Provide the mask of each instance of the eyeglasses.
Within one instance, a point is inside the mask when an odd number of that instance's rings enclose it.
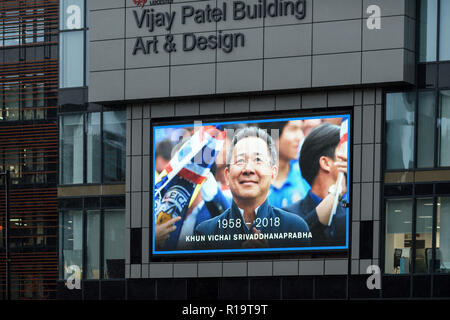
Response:
[[[231,164],[238,166],[239,167],[244,167],[250,162],[256,166],[261,166],[265,165],[268,161],[262,157],[260,156],[257,156],[253,157],[246,157],[248,158],[242,157],[238,157],[234,163]]]

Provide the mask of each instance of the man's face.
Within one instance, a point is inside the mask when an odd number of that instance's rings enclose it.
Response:
[[[159,173],[161,173],[169,162],[170,161],[168,161],[162,157],[161,156],[157,156],[155,160],[155,170]]]
[[[300,144],[304,137],[302,129],[303,124],[302,120],[295,120],[293,121],[289,121],[284,128],[281,135],[279,139],[279,153],[280,159],[292,160],[297,158],[299,148]]]
[[[263,139],[255,137],[248,137],[240,140],[234,147],[230,164],[225,170],[226,179],[236,202],[243,201],[254,201],[257,205],[261,205],[267,197],[270,185],[272,181],[276,176],[277,172],[277,167],[272,165],[270,161],[270,156],[267,144]]]

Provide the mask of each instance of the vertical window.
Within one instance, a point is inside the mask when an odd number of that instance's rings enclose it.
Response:
[[[60,34],[60,88],[75,87],[80,87],[84,85],[84,39],[83,32],[64,32]]]
[[[440,25],[439,34],[440,32],[439,41],[439,60],[442,61],[446,60],[450,60],[450,2],[447,0],[440,0]]]
[[[386,228],[385,251],[385,274],[401,274],[410,272],[411,245],[412,235],[412,221],[413,201],[410,199],[406,199],[398,200],[386,200]]]
[[[36,42],[44,42],[45,40],[45,18],[37,18],[36,21],[37,21],[36,26]],[[35,11],[41,16],[44,16],[45,14],[45,10],[40,8]]]
[[[5,89],[6,89],[1,83],[0,85],[0,120],[4,120],[4,96],[6,93]]]
[[[86,214],[87,218],[86,235],[86,248],[87,252],[86,257],[86,270],[85,274],[87,279],[100,279],[100,210],[88,210]]]
[[[415,101],[413,93],[407,92],[409,93],[392,93],[386,95],[386,145],[387,149],[386,154],[386,169],[409,169],[413,167],[414,159],[414,135],[415,113]]]
[[[436,259],[435,264],[435,268],[437,272],[443,272],[450,273],[450,197],[442,197],[438,199],[437,214],[436,245],[436,254],[435,252]]]
[[[0,249],[4,250],[4,231],[3,231],[5,227],[5,220],[0,220],[0,224],[2,227],[0,230]]]
[[[84,26],[84,0],[61,0],[60,5],[60,29],[65,30],[82,29]]]
[[[435,100],[435,92],[419,92],[418,105],[418,122],[417,145],[417,168],[430,168],[434,167],[434,139],[435,141],[434,129],[436,125],[435,116],[436,105]]]
[[[87,116],[87,136],[86,140],[87,148],[87,183],[101,183],[101,146],[100,119],[101,113],[88,113]]]
[[[104,278],[108,279],[115,278],[123,278],[125,270],[125,215],[123,209],[104,210]]]
[[[428,62],[437,60],[436,54],[437,28],[437,11],[438,7],[437,0],[421,0],[420,5],[420,45],[419,62]]]
[[[67,279],[74,272],[69,270],[69,266],[75,265],[82,269],[82,253],[83,243],[82,239],[83,231],[83,227],[82,210],[73,210],[71,211],[67,211],[63,213],[62,226],[61,230],[62,248],[61,247],[63,266],[62,275],[63,279]]]
[[[432,249],[432,237],[433,215],[433,211],[434,205],[433,198],[424,198],[422,199],[417,199],[416,206],[416,239],[415,246],[416,250],[415,257],[415,273],[428,273],[431,269],[429,263],[427,259],[427,252]]]
[[[20,97],[19,86],[17,82],[13,82],[15,83],[10,83],[5,86],[5,120],[19,120],[19,113]]]
[[[80,87],[84,86],[85,73],[84,71],[85,67],[84,54],[85,35],[84,10],[84,0],[61,0],[60,5],[60,88]]]
[[[34,107],[33,86],[31,85],[24,85],[23,88],[22,92],[23,100],[23,119],[26,120],[33,120],[34,118],[34,113],[35,111],[33,107]]]
[[[125,111],[111,111],[103,113],[103,149],[104,155],[103,162],[104,182],[117,182],[124,181],[125,177],[125,156],[126,134],[126,118]]]
[[[65,116],[61,116],[60,131],[60,178],[61,184],[72,184],[83,183],[83,150],[84,146],[83,139],[83,115],[67,115]]]
[[[20,20],[18,19],[19,13],[19,11],[9,11],[5,13],[4,18],[4,45],[6,46],[10,46],[19,45],[20,43],[19,39],[20,35]]]
[[[450,90],[445,91],[441,91],[440,93],[439,124],[439,159],[439,165],[447,167],[450,166]]]
[[[35,118],[38,119],[44,119],[45,117],[45,108],[44,110],[45,104],[45,98],[44,93],[45,87],[44,83],[37,83],[35,86],[35,96],[36,94],[35,103],[37,108],[36,109],[36,113]]]
[[[60,120],[60,184],[103,183],[123,183],[125,179],[126,123],[126,113],[123,111],[110,111],[103,112],[69,115],[61,115]]]

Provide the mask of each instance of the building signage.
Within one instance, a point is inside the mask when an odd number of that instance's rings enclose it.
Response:
[[[159,11],[154,8],[143,8],[133,10],[133,18],[136,24],[139,29],[147,29],[150,34],[160,31],[168,32],[163,41],[156,35],[150,38],[137,37],[133,49],[133,55],[143,54],[148,55],[163,52],[169,53],[179,51],[205,50],[209,49],[213,50],[220,49],[227,53],[232,52],[234,48],[245,46],[246,40],[245,34],[240,32],[226,32],[219,30],[216,35],[201,36],[191,32],[182,34],[180,43],[177,42],[171,33],[174,22],[179,21],[183,26],[187,23],[204,24],[224,22],[231,20],[237,21],[292,16],[299,20],[305,19],[305,0],[260,0],[255,4],[248,4],[244,1],[234,1],[230,4],[225,2],[220,6],[214,7],[207,3],[203,8],[196,8],[191,5],[182,6],[179,11]]]

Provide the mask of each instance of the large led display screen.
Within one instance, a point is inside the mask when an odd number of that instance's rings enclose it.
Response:
[[[348,248],[349,211],[348,207],[350,160],[350,114],[297,117],[240,121],[206,122],[166,125],[153,124],[153,232],[152,251],[154,255],[173,255],[211,253],[324,250],[340,250]]]

